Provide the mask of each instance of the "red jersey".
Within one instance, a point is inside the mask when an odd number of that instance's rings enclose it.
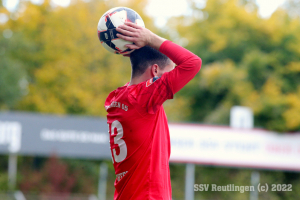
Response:
[[[165,41],[161,46],[159,50],[173,61],[178,66],[171,71],[163,74],[161,78],[153,78],[147,81],[134,85],[128,86],[128,83],[124,86],[117,89],[110,93],[105,102],[105,107],[108,113],[107,118],[109,129],[110,141],[110,145],[115,173],[116,175],[114,200],[171,200],[171,189],[169,165],[170,149],[170,139],[167,118],[162,105],[167,99],[172,99],[174,94],[180,90],[185,85],[195,76],[200,69],[201,65],[201,59],[197,56],[185,49],[169,41]]]

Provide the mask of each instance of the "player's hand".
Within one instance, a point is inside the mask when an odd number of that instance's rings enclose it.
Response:
[[[146,28],[140,26],[136,24],[129,22],[125,22],[125,24],[120,26],[116,28],[117,31],[121,33],[122,34],[117,34],[118,37],[127,41],[133,42],[135,44],[130,44],[126,45],[128,48],[133,49],[138,49],[147,45],[148,45],[156,49],[159,49],[160,45],[166,40],[164,39],[159,37]]]
[[[117,31],[121,33],[122,34],[117,34],[118,37],[127,41],[134,42],[134,44],[130,44],[126,45],[128,48],[133,49],[138,49],[144,46],[149,45],[151,39],[151,35],[154,34],[149,30],[147,29],[130,22],[125,22],[125,24],[120,26],[116,28]]]

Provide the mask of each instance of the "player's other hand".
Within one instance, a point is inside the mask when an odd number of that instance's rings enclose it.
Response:
[[[125,22],[125,24],[117,27],[116,30],[122,34],[117,34],[118,37],[123,39],[127,41],[133,42],[135,44],[130,44],[126,45],[128,48],[133,49],[138,49],[147,45],[151,46],[156,49],[158,49],[165,39],[159,37],[146,28],[140,26],[130,22]]]

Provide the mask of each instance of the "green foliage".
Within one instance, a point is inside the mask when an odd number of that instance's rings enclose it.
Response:
[[[14,51],[16,46],[20,46],[20,44],[17,44],[18,42],[17,36],[12,33],[9,29],[5,29],[0,26],[0,32],[3,33],[3,36],[0,36],[0,108],[11,108],[26,92],[26,82],[27,84],[26,76],[26,72],[23,66],[19,60],[15,59],[11,56],[11,52]],[[5,34],[9,34],[7,39],[4,36]]]
[[[10,20],[5,26],[11,29],[14,33],[22,36],[24,44],[22,50],[17,46],[11,54],[12,57],[21,61],[28,73],[29,78],[28,94],[15,107],[14,109],[40,112],[64,114],[67,113],[105,116],[104,102],[109,93],[116,88],[121,86],[130,80],[130,73],[131,69],[129,59],[121,56],[111,54],[102,47],[97,36],[97,22],[104,12],[115,6],[122,6],[116,1],[89,1],[88,3],[81,1],[74,1],[68,8],[52,8],[49,1],[45,1],[42,5],[35,5],[26,1],[21,1],[24,11],[17,11],[15,14],[19,16],[17,20]],[[140,13],[148,27],[155,30],[149,18],[143,14],[142,9],[146,3],[142,1],[125,1],[124,5],[132,8]]]
[[[250,106],[255,112],[255,125],[277,131],[298,131],[300,127],[299,101],[300,70],[300,39],[299,35],[300,27],[300,18],[293,18],[284,10],[278,10],[268,19],[262,19],[258,16],[256,7],[250,2],[241,3],[236,0],[208,0],[205,8],[199,8],[192,3],[193,15],[171,19],[169,31],[176,31],[179,35],[173,39],[180,41],[184,38],[188,41],[187,48],[201,57],[204,63],[200,73],[193,84],[187,88],[193,92],[183,91],[178,94],[193,103],[183,108],[192,111],[185,120],[215,124],[229,124],[229,109],[234,105]]]
[[[24,77],[24,72],[17,63],[12,62],[6,58],[0,57],[1,61],[0,62],[1,67],[0,70],[0,107],[5,107],[3,106],[11,107],[18,100],[19,100],[22,95],[22,86],[21,88],[22,80],[26,81]]]
[[[203,61],[203,65],[199,75],[184,89],[177,94],[175,99],[165,104],[166,111],[171,121],[190,121],[214,124],[228,124],[230,106],[237,105],[249,106],[255,111],[255,126],[278,131],[295,131],[300,129],[299,99],[300,71],[300,52],[298,47],[300,42],[300,21],[298,17],[293,17],[289,14],[290,10],[278,10],[268,19],[261,19],[257,13],[257,7],[250,1],[227,0],[208,0],[205,8],[200,8],[191,0],[192,15],[171,19],[168,24],[169,36],[167,32],[163,33],[166,37],[170,37],[178,43],[187,44],[186,47],[201,57]],[[8,108],[14,105],[14,109],[30,111],[63,114],[79,114],[105,116],[104,102],[109,92],[129,81],[131,68],[128,58],[111,54],[102,47],[96,35],[96,26],[100,17],[106,10],[116,6],[126,6],[137,10],[142,16],[148,28],[157,32],[150,18],[144,14],[142,9],[145,5],[144,1],[139,0],[117,1],[95,1],[86,2],[74,0],[68,8],[53,8],[47,0],[41,5],[35,5],[26,1],[22,1],[24,10],[13,13],[19,17],[3,25],[2,30],[7,29],[12,30],[14,34],[10,41],[10,49],[2,60],[2,69],[13,78],[1,79],[8,91],[2,90],[0,97],[0,102]],[[28,94],[15,104],[21,94],[18,84],[24,75],[22,69],[27,70]]]

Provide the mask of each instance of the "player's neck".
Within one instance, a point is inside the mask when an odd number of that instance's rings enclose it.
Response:
[[[128,86],[133,85],[135,85],[146,81],[152,78],[153,78],[150,74],[146,73],[143,74],[137,77],[131,78],[131,80]]]

